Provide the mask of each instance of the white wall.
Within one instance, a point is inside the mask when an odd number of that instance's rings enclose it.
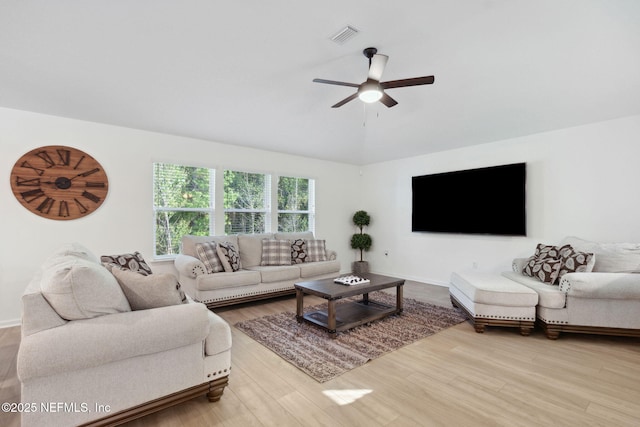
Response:
[[[36,269],[51,252],[63,243],[76,241],[84,244],[97,255],[126,252],[138,250],[149,260],[153,253],[152,170],[152,163],[157,161],[219,168],[227,168],[316,178],[316,235],[327,240],[328,247],[337,251],[345,272],[355,257],[349,245],[349,238],[352,233],[351,214],[359,208],[357,197],[360,181],[358,168],[348,165],[187,138],[0,108],[0,234],[2,241],[0,248],[0,326],[16,323],[20,316],[20,297]],[[31,149],[45,145],[69,145],[85,151],[97,159],[105,169],[109,178],[109,194],[101,207],[89,216],[71,221],[55,221],[42,218],[26,210],[13,196],[9,183],[11,169],[18,158]],[[155,271],[173,271],[172,263],[150,263]],[[304,144],[304,134],[299,141]]]
[[[610,121],[411,158],[369,165],[363,168],[363,209],[368,210],[373,218],[368,231],[375,242],[370,252],[365,255],[374,271],[432,283],[446,284],[452,271],[476,267],[481,270],[500,271],[510,268],[511,260],[517,256],[530,256],[538,242],[556,243],[569,234],[592,240],[640,242],[640,189],[640,115]],[[527,237],[477,236],[411,232],[411,176],[512,163],[527,162]],[[485,207],[469,205],[469,214]]]
[[[568,234],[603,241],[640,241],[640,198],[636,187],[640,181],[640,116],[632,117],[428,155],[360,167],[174,136],[61,118],[8,109],[0,109],[0,186],[0,292],[0,326],[16,323],[20,315],[20,296],[34,272],[48,254],[62,243],[76,241],[83,243],[97,254],[139,250],[146,256],[153,253],[152,200],[152,163],[159,160],[200,166],[283,173],[317,179],[316,197],[317,213],[316,235],[326,239],[329,247],[337,250],[345,272],[357,255],[349,246],[349,237],[357,230],[351,224],[351,216],[357,209],[366,209],[373,218],[368,231],[374,239],[372,250],[364,255],[374,271],[431,283],[446,284],[452,271],[477,266],[480,270],[499,271],[509,268],[512,257],[530,255],[538,242],[557,242]],[[410,232],[411,202],[411,176],[516,162],[528,162],[528,236],[524,238],[415,233]],[[107,171],[110,182],[109,195],[99,210],[84,218],[71,221],[52,221],[37,216],[24,209],[12,195],[9,184],[10,169],[21,155],[39,145],[71,145],[86,151],[97,159]],[[171,263],[151,263],[155,271],[172,271]]]

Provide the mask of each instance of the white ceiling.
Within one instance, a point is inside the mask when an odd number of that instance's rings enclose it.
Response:
[[[365,164],[498,140],[626,116],[640,114],[640,0],[398,0],[394,1],[330,0],[319,2],[275,0],[216,1],[210,0],[1,0],[0,5],[0,106],[154,131],[350,163]],[[336,110],[329,107],[354,92],[353,88],[312,83],[313,77],[360,83],[366,78],[368,63],[361,50],[371,45],[390,57],[382,81],[435,74],[434,85],[392,89],[387,92],[400,103],[389,109],[380,104],[365,105],[357,99]],[[336,45],[329,37],[348,24],[361,32],[344,45]]]

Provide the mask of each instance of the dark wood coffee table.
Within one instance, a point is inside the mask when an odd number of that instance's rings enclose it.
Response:
[[[404,279],[395,278],[371,273],[366,273],[359,276],[369,279],[369,283],[350,286],[334,283],[333,279],[326,279],[295,283],[297,308],[296,313],[296,318],[298,322],[306,321],[326,329],[332,338],[336,337],[337,332],[347,330],[385,317],[394,314],[398,314],[402,312],[403,291]],[[396,286],[396,306],[392,307],[369,299],[369,293]],[[318,296],[327,300],[327,310],[319,310],[303,314],[303,299],[305,294]],[[358,301],[335,304],[337,300],[358,295],[363,295],[362,299]]]

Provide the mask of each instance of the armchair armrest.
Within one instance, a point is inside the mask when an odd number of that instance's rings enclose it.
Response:
[[[512,263],[512,270],[517,273],[522,274],[523,269],[527,262],[528,258],[515,258]]]
[[[231,331],[227,322],[213,312],[209,311],[208,315],[210,327],[209,332],[205,340],[205,354],[208,356],[214,355],[231,349],[232,341]]]
[[[45,330],[23,337],[18,354],[17,363],[18,376],[23,382],[31,378],[51,375],[93,367],[137,356],[151,354],[185,346],[204,341],[209,332],[210,325],[206,306],[199,303],[190,303],[165,307],[106,315],[88,319],[71,321],[61,326]]]
[[[206,274],[206,269],[203,263],[199,259],[192,256],[187,255],[183,254],[178,254],[174,261],[174,265],[181,276],[185,276],[191,278],[195,278],[201,275]]]
[[[561,291],[565,292],[568,297],[587,298],[599,299],[603,298],[608,299],[640,299],[640,274],[634,273],[607,273],[591,272],[587,273],[579,272],[574,273],[568,273],[561,277],[559,286]]]

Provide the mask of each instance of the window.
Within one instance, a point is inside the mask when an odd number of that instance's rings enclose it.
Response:
[[[225,223],[225,234],[248,233],[263,233],[271,230],[271,175],[224,170],[224,201]]]
[[[153,163],[154,255],[155,259],[172,258],[179,253],[182,237],[187,234],[207,236],[212,235],[247,233],[262,233],[274,231],[287,232],[315,231],[315,183],[313,179],[281,176],[272,179],[272,175],[229,170],[220,170],[162,163]],[[217,230],[214,225],[218,206]],[[219,192],[215,194],[217,179]]]
[[[187,234],[200,235],[209,235],[214,234],[214,183],[215,171],[210,169],[159,163],[154,163],[154,198],[155,234],[155,257],[178,255],[182,236]]]
[[[278,231],[283,232],[291,232],[314,231],[315,214],[314,199],[314,180],[303,178],[288,177],[280,176],[278,182]]]

